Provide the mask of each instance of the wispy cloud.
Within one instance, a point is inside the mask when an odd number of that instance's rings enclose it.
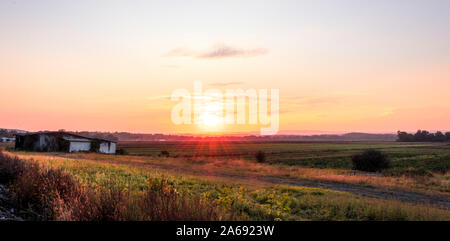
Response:
[[[268,53],[268,50],[263,48],[245,49],[234,48],[226,45],[217,45],[213,47],[213,48],[206,52],[197,56],[199,58],[212,58],[210,59],[219,58],[240,57],[253,57],[261,55],[264,55]]]
[[[257,48],[247,49],[237,48],[222,44],[216,45],[209,49],[209,50],[197,52],[184,48],[176,48],[171,50],[163,56],[168,57],[189,57],[203,59],[213,59],[230,58],[253,57],[267,54],[268,50],[264,48]]]

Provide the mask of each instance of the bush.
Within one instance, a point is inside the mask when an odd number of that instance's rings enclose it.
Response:
[[[5,149],[6,151],[11,152],[15,150],[15,147],[13,146],[7,146]]]
[[[266,161],[266,154],[262,151],[258,151],[255,155],[256,161],[260,163],[265,163]]]
[[[386,155],[383,153],[377,150],[369,149],[360,154],[354,155],[352,158],[352,169],[357,170],[371,172],[376,172],[389,168],[390,162]]]
[[[161,151],[161,152],[159,156],[168,157],[170,156],[169,152],[165,150]]]
[[[93,152],[98,152],[100,148],[100,141],[98,140],[93,140],[92,142],[91,140],[91,144],[90,151]]]
[[[11,157],[4,154],[0,151],[0,183],[4,184],[14,180],[20,176],[24,168],[24,164],[21,160],[16,157]]]
[[[61,216],[66,216],[69,211],[72,217],[79,214],[76,211],[83,207],[83,213],[89,213],[84,210],[89,207],[88,197],[83,187],[71,176],[61,170],[44,168],[36,162],[32,161],[25,161],[0,153],[0,170],[1,182],[10,184],[16,199],[16,204],[19,209],[26,210],[23,215],[26,219],[37,220],[57,220]],[[78,207],[77,210],[69,207],[74,207],[76,203]]]
[[[116,154],[119,155],[129,155],[128,151],[127,151],[124,149],[118,149],[117,151],[116,149]]]

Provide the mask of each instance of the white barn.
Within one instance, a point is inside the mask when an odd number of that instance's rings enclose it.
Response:
[[[38,132],[36,133],[30,133],[17,135],[15,148],[18,150],[39,151],[54,152],[96,152],[108,154],[115,154],[116,150],[116,141],[102,139],[86,137],[64,132]]]
[[[115,154],[116,150],[116,142],[100,139],[88,138],[84,137],[80,137],[69,135],[70,136],[65,136],[64,139],[68,141],[70,143],[69,146],[69,152],[91,151],[92,145],[93,147],[94,143],[98,143],[98,152],[108,154]]]

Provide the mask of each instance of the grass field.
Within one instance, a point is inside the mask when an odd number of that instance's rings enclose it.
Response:
[[[369,148],[378,149],[388,154],[392,162],[392,167],[396,169],[418,168],[434,172],[440,172],[444,173],[450,170],[450,144],[410,143],[380,142],[381,143],[362,143],[358,142],[350,143],[254,143],[218,142],[174,142],[170,143],[160,142],[121,142],[117,147],[126,150],[129,154],[138,155],[156,156],[160,155],[162,150],[168,151],[171,157],[198,158],[207,157],[211,157],[233,159],[240,158],[250,160],[254,159],[255,152],[260,151],[267,152],[268,162],[272,164],[295,165],[318,168],[350,169],[350,165],[349,158],[353,155]]]
[[[272,175],[287,176],[295,178],[303,178],[324,180],[396,187],[410,189],[418,189],[429,191],[450,192],[450,185],[450,144],[422,143],[375,142],[371,143],[355,142],[330,143],[246,143],[224,142],[193,142],[175,143],[153,142],[121,142],[118,146],[133,155],[141,155],[160,160],[161,151],[167,151],[172,158],[164,164],[173,163],[173,165],[184,165],[188,163],[195,163],[199,166],[217,166],[218,168],[233,169],[238,172],[246,171],[253,172],[265,172]],[[387,154],[391,162],[391,167],[381,175],[373,176],[357,173],[358,175],[351,171],[351,156],[370,148],[380,150]],[[266,153],[268,165],[260,165],[256,163],[248,162],[255,159],[254,155],[258,150]]]
[[[374,143],[175,143],[125,142],[118,145],[131,155],[107,155],[92,153],[51,153],[5,152],[26,160],[32,159],[49,168],[61,169],[73,176],[85,186],[94,189],[111,188],[123,190],[133,195],[140,193],[149,185],[167,180],[171,187],[178,192],[211,201],[235,214],[234,219],[243,220],[450,220],[450,211],[446,208],[439,208],[435,205],[390,199],[382,196],[375,198],[358,195],[358,189],[372,191],[366,186],[374,186],[383,192],[388,189],[403,190],[440,195],[449,199],[449,172],[450,146],[435,144]],[[350,171],[350,156],[368,148],[375,148],[387,153],[392,160],[394,170],[384,174],[372,175]],[[264,150],[268,158],[268,163],[257,163],[254,159],[254,152]],[[412,169],[425,169],[430,175],[405,175]],[[307,181],[313,183],[321,182],[319,187],[302,186]],[[160,156],[162,150],[169,152],[169,157]],[[351,187],[354,191],[344,191]],[[131,220],[139,220],[138,216]]]

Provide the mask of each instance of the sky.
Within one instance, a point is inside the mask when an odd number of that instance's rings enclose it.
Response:
[[[450,130],[450,0],[391,0],[237,1],[131,1],[3,0],[0,4],[0,127],[29,130],[125,131],[147,133],[229,133],[259,131],[260,125],[227,125],[216,128],[194,125],[175,125],[171,120],[171,112],[176,103],[169,98],[175,89],[193,90],[194,81],[201,81],[205,88],[232,89],[279,89],[279,129],[286,133],[297,130],[388,133],[400,130],[413,131],[418,129],[439,130]]]

